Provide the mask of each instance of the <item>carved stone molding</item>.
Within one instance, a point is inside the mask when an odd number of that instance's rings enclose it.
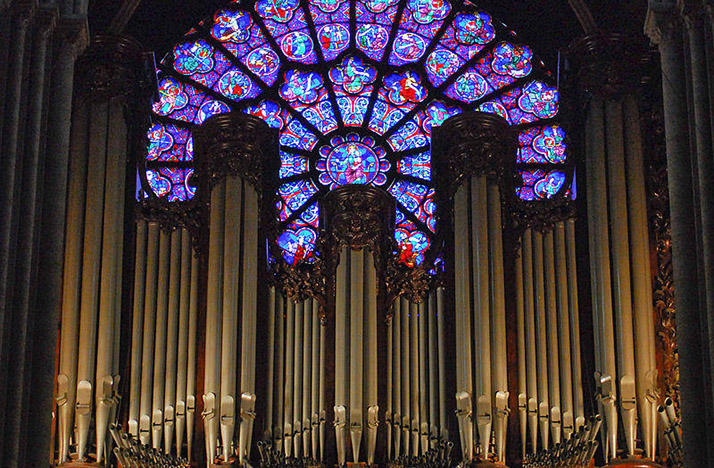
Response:
[[[217,182],[229,175],[239,176],[252,185],[259,193],[263,193],[263,173],[279,164],[277,130],[271,128],[262,120],[254,116],[238,112],[213,115],[194,131],[194,139],[196,172],[200,180],[208,183],[211,187]]]
[[[207,221],[208,205],[202,197],[195,197],[193,200],[185,202],[169,202],[164,198],[158,198],[152,195],[148,197],[139,203],[137,208],[137,219],[158,222],[161,229],[170,232],[176,229],[183,228],[187,229],[191,235],[192,245],[196,252],[200,252],[200,237],[201,227],[205,225]]]
[[[132,96],[143,90],[145,83],[142,58],[143,48],[138,42],[127,36],[95,35],[84,54],[77,59],[77,73],[78,93],[82,96],[88,96],[93,100],[104,100],[120,96]]]
[[[599,32],[574,41],[570,46],[567,53],[576,70],[576,78],[579,88],[603,99],[615,99],[625,94],[632,93],[637,90],[643,79],[642,71],[651,60],[651,52],[647,46],[646,41],[641,36],[633,37],[617,33],[607,33]]]
[[[432,134],[432,162],[434,178],[440,198],[445,201],[451,198],[464,178],[481,175],[489,175],[501,178],[514,162],[517,149],[516,133],[503,118],[494,114],[481,112],[465,112],[447,119],[440,127],[434,128]]]
[[[386,240],[390,238],[393,231],[395,214],[394,199],[383,190],[375,187],[362,185],[345,185],[330,192],[320,205],[324,236],[332,240],[330,248],[340,250],[340,247],[345,245],[353,249],[359,249],[368,247],[376,251],[382,248]]]

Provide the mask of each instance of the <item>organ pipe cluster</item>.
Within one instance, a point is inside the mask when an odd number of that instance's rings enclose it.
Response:
[[[444,291],[442,287],[432,291],[422,303],[414,303],[403,297],[396,299],[393,305],[392,313],[387,322],[387,406],[385,417],[387,426],[387,459],[396,466],[412,463],[450,459],[448,441],[445,380],[446,376],[444,326]]]
[[[208,274],[205,337],[205,373],[202,415],[203,419],[207,459],[207,463],[232,463],[235,458],[241,464],[250,457],[256,400],[255,389],[256,348],[258,269],[258,197],[255,189],[236,176],[229,176],[217,183],[211,193],[210,231],[208,261]]]
[[[455,305],[456,351],[456,405],[461,447],[464,461],[469,462],[477,457],[484,460],[494,458],[500,462],[505,462],[505,449],[508,412],[508,397],[505,308],[503,265],[501,202],[497,181],[483,176],[476,176],[466,180],[458,190],[454,198]],[[476,453],[473,448],[478,441]]]
[[[118,402],[119,376],[119,344],[122,296],[125,161],[127,131],[121,100],[106,101],[86,101],[75,113],[71,141],[66,227],[66,245],[64,257],[64,278],[61,309],[61,333],[56,395],[58,420],[59,462],[67,461],[72,451],[76,452],[74,458],[82,460],[89,454],[91,441],[95,442],[96,461],[105,459],[109,423],[115,419]],[[90,435],[90,427],[96,428]]]
[[[196,343],[198,310],[199,263],[191,247],[191,235],[187,230],[179,229],[169,232],[160,229],[158,223],[139,220],[136,227],[136,245],[133,312],[131,338],[128,413],[128,433],[143,445],[151,445],[154,449],[179,456],[184,453],[188,459],[192,451],[196,403]]]
[[[642,435],[645,457],[653,459],[656,453],[657,420],[655,399],[656,367],[654,347],[654,324],[644,181],[643,154],[636,97],[630,95],[619,100],[606,100],[595,97],[589,103],[586,122],[586,163],[590,264],[595,346],[596,388],[599,411],[603,416],[604,428],[602,443],[607,462],[617,457],[618,439],[624,439],[626,457],[635,456],[638,428]]]
[[[181,459],[164,453],[147,445],[143,445],[135,438],[123,431],[116,425],[111,425],[110,432],[115,444],[113,451],[114,455],[122,468],[186,468],[191,465],[186,458]]]
[[[326,422],[325,399],[325,358],[326,322],[321,318],[318,300],[308,299],[296,303],[286,297],[272,286],[270,292],[268,328],[268,369],[266,393],[267,403],[266,407],[264,440],[259,443],[261,466],[291,466],[316,465],[325,458]]]
[[[668,397],[664,400],[663,404],[658,406],[657,410],[661,420],[664,430],[664,435],[668,445],[667,456],[668,460],[671,466],[678,467],[683,467],[683,453],[681,427],[681,421],[675,410],[674,403],[672,399]]]
[[[523,234],[521,250],[515,266],[518,355],[518,405],[521,442],[521,455],[525,456],[529,445],[531,454],[549,449],[553,445],[568,439],[585,424],[585,419],[580,358],[579,325],[577,294],[574,220],[559,221],[545,232],[527,228]]]

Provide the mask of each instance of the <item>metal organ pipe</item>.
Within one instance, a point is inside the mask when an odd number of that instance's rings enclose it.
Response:
[[[143,220],[136,220],[136,242],[134,276],[134,299],[132,315],[132,340],[129,394],[129,409],[128,432],[136,439],[139,435],[140,400],[141,396],[141,373],[142,363],[141,359],[143,323],[144,319],[144,302],[147,254],[147,222]]]
[[[223,462],[228,462],[234,452],[233,446],[236,418],[236,382],[237,338],[240,288],[241,248],[242,202],[242,182],[240,178],[233,176],[225,179],[225,200],[223,228],[223,259],[222,317],[220,345],[221,352],[220,359],[220,410],[219,415],[221,439],[223,448],[222,456]]]
[[[489,457],[492,426],[492,415],[493,401],[491,375],[490,297],[489,264],[488,207],[488,196],[487,181],[485,176],[471,178],[471,219],[473,275],[474,355],[474,369],[476,404],[476,425],[478,430],[480,453],[484,459]]]
[[[293,361],[293,405],[292,420],[293,454],[294,458],[299,458],[301,453],[302,437],[302,420],[301,416],[302,404],[302,377],[303,371],[302,367],[303,341],[303,326],[304,302],[298,302],[295,304],[294,323],[294,347],[292,355]]]
[[[393,391],[394,405],[394,412],[392,418],[394,445],[394,458],[398,458],[401,454],[401,424],[402,402],[402,376],[401,315],[401,302],[398,297],[393,304],[394,314],[392,324],[394,349],[393,352],[393,377],[394,387]]]
[[[365,273],[364,300],[366,316],[367,340],[365,346],[367,354],[366,373],[366,380],[368,387],[366,392],[367,422],[367,463],[370,467],[374,463],[377,438],[379,408],[378,403],[378,372],[377,351],[378,347],[377,334],[377,283],[376,270],[373,253],[365,251]]]
[[[70,449],[70,437],[73,427],[73,418],[77,385],[77,364],[81,283],[82,277],[81,273],[83,245],[85,190],[87,167],[86,146],[89,112],[77,112],[77,124],[72,127],[66,219],[63,286],[61,309],[62,319],[60,346],[59,373],[57,379],[57,386],[59,461],[63,462],[68,458]]]
[[[303,323],[303,336],[304,346],[302,354],[303,360],[302,387],[303,398],[302,399],[302,430],[303,458],[310,458],[311,432],[310,406],[312,393],[311,390],[311,381],[312,369],[311,364],[313,357],[312,352],[312,331],[313,303],[312,299],[306,299],[305,304]]]
[[[174,230],[171,235],[171,255],[169,272],[169,303],[168,307],[165,385],[164,392],[164,452],[170,455],[174,432],[176,417],[176,392],[177,370],[178,336],[178,327],[180,300],[182,249],[182,230]]]
[[[394,401],[394,390],[395,386],[394,377],[394,345],[393,328],[394,310],[393,306],[390,315],[386,318],[387,338],[387,367],[386,374],[387,386],[386,390],[387,394],[385,417],[387,439],[386,450],[386,461],[392,461],[393,437],[393,427]]]
[[[557,304],[555,277],[555,266],[553,230],[548,230],[543,236],[543,254],[545,271],[544,280],[546,295],[546,315],[547,331],[548,391],[550,407],[550,415],[551,435],[554,444],[561,444],[561,420],[560,391],[558,329]]]
[[[537,354],[536,343],[536,326],[534,296],[533,255],[533,237],[531,229],[525,229],[523,236],[523,253],[522,257],[524,285],[525,330],[526,348],[527,403],[528,424],[532,453],[536,453],[538,446],[538,375],[536,358]]]
[[[266,408],[264,438],[269,441],[273,441],[273,426],[274,420],[273,416],[274,412],[274,390],[276,375],[275,369],[276,357],[276,317],[277,313],[276,296],[276,286],[270,286],[268,290],[269,297],[268,302],[268,344],[267,348],[268,354],[268,372],[266,388]]]
[[[197,256],[193,255],[191,259],[190,278],[190,289],[189,312],[187,364],[186,393],[186,428],[187,456],[190,463],[193,443],[194,422],[196,405],[195,387],[196,371],[196,339],[198,320],[198,297],[199,265]]]
[[[223,255],[226,190],[226,181],[222,180],[214,187],[211,196],[210,230],[207,293],[205,345],[205,369],[203,402],[205,407],[203,412],[207,462],[212,464],[217,455],[217,443],[219,427],[219,406],[220,384],[221,334],[223,286]]]
[[[190,233],[183,229],[181,241],[181,257],[179,295],[178,340],[176,384],[175,444],[176,455],[180,457],[184,438],[184,431],[186,427],[186,406],[188,363],[189,317],[191,285],[190,281],[191,269],[191,259],[192,255],[190,241]]]
[[[153,365],[156,319],[157,282],[158,278],[159,234],[159,225],[155,222],[148,223],[146,281],[144,307],[143,337],[141,363],[141,389],[139,427],[139,438],[142,444],[146,445],[150,443],[151,439],[152,384],[153,378]]]
[[[535,325],[537,333],[537,357],[536,361],[537,367],[538,407],[538,418],[542,443],[545,450],[549,449],[549,401],[547,347],[547,339],[544,273],[543,244],[543,234],[533,230],[533,259],[535,311]]]
[[[284,428],[283,429],[284,415],[285,375],[285,335],[286,305],[285,297],[281,291],[277,291],[277,296],[275,313],[277,322],[277,339],[278,345],[277,350],[276,369],[277,367],[276,398],[277,404],[273,434],[276,450],[280,451],[284,450],[283,444]]]
[[[402,429],[403,455],[410,455],[410,448],[411,442],[410,438],[411,418],[411,362],[409,328],[409,321],[411,312],[408,301],[404,298],[399,298],[401,310],[401,370],[402,380],[401,384],[402,396]]]
[[[357,251],[350,251],[351,259],[349,273],[349,282],[342,287],[350,287],[349,304],[350,353],[349,358],[349,413],[350,429],[353,457],[355,463],[359,462],[359,456],[363,426],[363,418],[362,407],[364,371],[363,365],[364,307],[364,249]]]
[[[318,450],[319,446],[320,408],[319,402],[320,396],[320,366],[322,350],[320,348],[320,319],[319,304],[316,299],[312,299],[312,346],[311,389],[311,458],[315,460],[319,460],[319,454]]]
[[[293,430],[292,424],[293,412],[293,399],[294,391],[293,387],[294,373],[294,366],[293,357],[295,337],[295,324],[294,320],[296,304],[288,298],[287,303],[286,325],[285,366],[285,382],[283,418],[283,447],[285,456],[289,457],[293,456],[293,440],[292,436]]]
[[[516,305],[517,346],[518,352],[518,404],[520,433],[521,453],[521,457],[525,459],[526,453],[528,431],[527,408],[528,393],[527,390],[527,371],[525,325],[525,308],[524,299],[523,256],[522,249],[518,253],[515,263]]]
[[[439,390],[438,394],[439,402],[439,417],[440,437],[442,441],[448,441],[449,435],[447,427],[446,398],[446,357],[445,328],[444,308],[445,310],[444,299],[445,291],[443,287],[438,287],[436,292],[437,337],[438,355],[438,374]]]
[[[348,370],[348,357],[347,353],[348,345],[348,308],[350,299],[347,295],[350,275],[350,249],[346,247],[341,250],[339,263],[337,267],[336,284],[335,329],[335,391],[334,422],[339,466],[346,464],[346,435],[348,397],[347,396],[348,388],[346,387]]]
[[[571,350],[571,341],[569,323],[568,286],[568,277],[566,257],[565,225],[563,221],[556,223],[554,230],[555,261],[557,281],[557,307],[559,348],[560,358],[559,362],[560,376],[562,419],[562,426],[563,434],[566,439],[570,438],[575,429],[575,425],[573,409],[573,382],[571,364],[572,357]],[[574,358],[579,359],[579,355]]]
[[[88,154],[89,154],[86,185],[87,192],[85,210],[83,256],[79,327],[79,353],[77,357],[77,386],[75,416],[78,458],[83,459],[86,454],[92,410],[92,395],[96,388],[94,383],[96,334],[98,299],[100,279],[102,222],[106,160],[105,146],[108,117],[108,103],[99,103],[90,107]]]
[[[429,379],[427,373],[427,361],[428,357],[427,344],[427,316],[428,296],[425,300],[417,305],[418,335],[418,343],[419,393],[419,430],[421,451],[419,455],[424,455],[429,449],[428,399],[427,391]]]
[[[493,385],[495,392],[495,424],[496,454],[499,462],[505,463],[505,452],[509,395],[507,377],[506,317],[503,262],[503,252],[501,200],[498,184],[493,180],[488,182],[488,208],[489,250],[490,256],[489,267],[492,318],[491,322],[492,328],[492,347],[494,354]]]
[[[159,261],[157,285],[156,313],[156,328],[154,342],[152,409],[151,423],[152,447],[157,450],[161,448],[163,429],[163,402],[166,371],[166,362],[165,358],[166,348],[168,301],[169,261],[171,246],[170,234],[162,230],[159,235]]]
[[[566,226],[566,230],[568,287],[568,298],[569,324],[571,340],[571,366],[572,370],[575,425],[576,431],[585,425],[584,401],[582,387],[582,374],[580,358],[580,338],[577,287],[577,265],[576,260],[574,219],[569,219]]]
[[[439,392],[439,386],[438,381],[439,377],[437,332],[437,292],[433,289],[428,296],[427,314],[428,332],[428,388],[429,426],[428,430],[430,442],[429,447],[436,450],[438,446],[439,432],[438,416],[439,408],[438,398]]]

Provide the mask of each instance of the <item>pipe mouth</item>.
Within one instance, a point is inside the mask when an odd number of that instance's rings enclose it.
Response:
[[[657,408],[657,411],[660,413],[664,413],[666,409],[665,410],[665,406],[661,405],[660,404]]]
[[[672,406],[673,404],[673,400],[669,397],[667,397],[664,402],[664,405],[667,406]]]

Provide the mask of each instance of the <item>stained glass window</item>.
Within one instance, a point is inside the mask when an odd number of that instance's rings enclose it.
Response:
[[[158,87],[148,138],[144,183],[155,196],[179,202],[192,198],[193,129],[212,115],[238,110],[254,115],[280,131],[280,162],[276,212],[282,230],[277,242],[287,263],[313,262],[319,224],[319,202],[331,190],[347,184],[370,184],[381,188],[394,197],[397,205],[395,236],[401,261],[410,266],[423,264],[431,247],[438,245],[430,146],[432,129],[460,112],[474,110],[498,114],[518,130],[519,146],[515,162],[515,195],[527,203],[575,194],[564,131],[558,122],[558,90],[549,73],[527,45],[501,23],[468,0],[234,0],[192,29],[157,66]],[[430,272],[443,264],[438,252],[431,252]]]

